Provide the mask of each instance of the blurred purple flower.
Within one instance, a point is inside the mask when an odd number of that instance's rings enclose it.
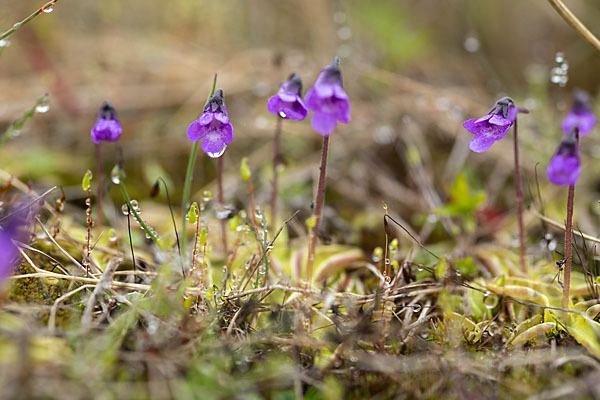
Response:
[[[548,179],[553,183],[557,185],[574,185],[579,177],[581,168],[580,163],[580,153],[578,141],[576,137],[576,128],[573,128],[570,134],[562,140],[555,154],[548,165],[547,172]]]
[[[12,239],[9,233],[3,230],[0,230],[0,282],[1,282],[12,273],[13,266],[17,258],[17,250],[13,243],[12,244]]]
[[[306,104],[308,108],[314,111],[311,122],[312,128],[321,135],[328,136],[334,131],[337,121],[344,123],[350,122],[350,107],[347,95],[343,89],[341,72],[339,68],[339,60],[336,56],[331,65],[326,66],[321,72],[313,86],[306,95]]]
[[[115,109],[109,101],[105,101],[100,109],[95,123],[91,130],[91,136],[93,141],[97,144],[101,141],[114,141],[118,140],[122,133],[122,127],[117,118]]]
[[[202,140],[201,146],[203,150],[209,157],[216,158],[220,157],[224,152],[228,144],[232,143],[233,137],[233,128],[230,122],[224,102],[222,89],[218,89],[205,106],[204,111],[197,120],[191,123],[187,131],[187,135],[190,141],[194,142]]]
[[[297,120],[302,120],[307,117],[308,111],[301,96],[302,88],[302,82],[300,77],[294,72],[285,83],[282,84],[277,94],[269,99],[267,103],[268,111],[273,114],[278,115],[282,118]]]
[[[469,147],[472,151],[480,153],[489,149],[495,141],[501,140],[506,134],[514,122],[517,115],[518,109],[515,105],[513,100],[507,96],[497,101],[495,105],[488,114],[478,119],[471,119],[464,122],[463,127],[476,136],[471,139]]]
[[[7,278],[12,272],[19,255],[17,248],[13,242],[14,241],[26,243],[31,236],[32,218],[37,212],[37,202],[35,201],[27,205],[22,202],[15,204],[9,214],[0,219],[1,224],[0,229],[0,282]]]
[[[585,136],[592,130],[596,123],[596,118],[592,111],[590,106],[589,95],[585,92],[581,90],[576,90],[574,94],[574,98],[572,107],[569,113],[565,117],[562,122],[562,128],[564,132],[568,134],[576,126],[579,130],[579,136]]]

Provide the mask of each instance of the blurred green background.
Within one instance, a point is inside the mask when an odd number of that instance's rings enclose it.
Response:
[[[111,100],[125,129],[120,142],[104,146],[107,173],[121,150],[133,195],[143,199],[159,174],[170,182],[173,196],[179,202],[190,145],[185,134],[188,124],[201,113],[214,73],[219,73],[218,86],[223,88],[235,136],[225,155],[226,200],[240,207],[247,205],[247,187],[239,178],[239,160],[246,155],[253,170],[258,202],[266,205],[270,195],[272,137],[276,119],[266,111],[266,101],[292,71],[301,74],[306,90],[334,55],[339,55],[352,110],[352,124],[339,126],[331,141],[326,216],[332,232],[341,232],[347,241],[363,241],[367,238],[346,235],[357,230],[344,229],[346,223],[380,230],[380,220],[368,217],[373,213],[381,214],[381,200],[386,201],[393,212],[415,223],[447,202],[458,173],[464,171],[472,188],[486,190],[486,207],[501,214],[513,212],[511,139],[498,143],[487,154],[468,153],[469,134],[461,127],[462,120],[487,113],[497,97],[508,95],[533,112],[520,118],[521,140],[528,201],[533,198],[534,170],[537,163],[544,196],[550,201],[557,197],[557,211],[563,207],[563,190],[546,185],[545,168],[561,136],[559,121],[568,109],[573,88],[580,87],[596,95],[600,78],[600,56],[574,33],[545,1],[417,0],[345,0],[257,1],[121,0],[85,1],[60,0],[51,14],[43,14],[12,36],[0,55],[0,132],[21,116],[43,93],[50,93],[51,109],[30,119],[18,137],[0,148],[1,168],[41,188],[61,184],[73,204],[83,203],[79,182],[86,169],[95,169],[94,150],[89,133],[102,100]],[[286,166],[281,175],[281,191],[286,210],[309,207],[320,153],[321,136],[311,131],[309,121],[284,123],[283,148]],[[594,164],[600,153],[596,132],[584,139],[584,171],[578,193],[578,225],[597,235],[599,168]],[[44,3],[31,0],[0,0],[0,29],[4,31]],[[194,194],[215,187],[216,163],[201,153],[195,169]],[[569,5],[594,32],[600,33],[600,4],[594,0],[568,1]],[[557,52],[563,52],[568,64],[568,81],[564,87],[550,82]],[[117,202],[118,191],[111,192]]]

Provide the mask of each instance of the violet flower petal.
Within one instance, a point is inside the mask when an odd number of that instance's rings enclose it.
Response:
[[[312,128],[318,133],[324,136],[328,136],[335,130],[336,124],[336,119],[334,115],[327,113],[323,112],[315,111],[312,116],[311,123]]]
[[[204,136],[206,131],[205,126],[200,123],[199,120],[197,120],[192,122],[189,126],[187,130],[187,136],[190,141],[195,142],[202,139]]]

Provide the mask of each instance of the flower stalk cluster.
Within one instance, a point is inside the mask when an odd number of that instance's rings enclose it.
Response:
[[[565,256],[563,286],[563,308],[569,308],[570,280],[572,257],[572,234],[573,208],[575,186],[581,172],[581,160],[579,142],[579,137],[587,135],[594,127],[596,123],[596,118],[589,103],[589,97],[587,93],[577,90],[574,94],[573,106],[563,120],[561,126],[566,135],[561,141],[547,168],[547,176],[549,181],[557,185],[569,187],[567,202],[565,234]],[[521,264],[525,272],[525,238],[522,217],[522,195],[521,191],[518,155],[517,122],[517,114],[526,110],[515,105],[512,99],[506,97],[499,100],[487,115],[480,118],[467,120],[463,124],[464,128],[474,135],[469,146],[472,151],[480,153],[486,151],[497,141],[502,140],[512,125],[514,129],[515,180],[519,222],[521,257]]]
[[[579,143],[579,138],[588,134],[594,127],[597,119],[591,110],[588,93],[578,90],[574,94],[574,98],[572,108],[562,121],[562,128],[566,135],[561,141],[547,168],[548,179],[553,183],[560,186],[568,186],[565,233],[565,248],[564,253],[565,259],[563,277],[563,291],[562,308],[568,308],[570,295],[570,280],[572,261],[572,226],[574,207],[574,193],[576,184],[581,172],[581,159]]]

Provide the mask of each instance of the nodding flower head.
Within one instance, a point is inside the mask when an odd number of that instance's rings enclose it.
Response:
[[[501,140],[506,134],[514,122],[518,111],[512,99],[508,97],[504,97],[497,101],[495,105],[486,116],[476,119],[476,118],[468,120],[463,123],[463,127],[476,136],[471,139],[469,147],[472,151],[480,153],[489,149],[495,141]]]
[[[277,94],[269,99],[267,103],[268,111],[283,118],[295,120],[302,120],[307,116],[308,111],[302,97],[302,82],[300,77],[294,72],[285,83],[282,84]]]
[[[203,112],[198,119],[190,124],[187,131],[188,140],[194,142],[202,140],[201,146],[203,151],[210,157],[217,158],[223,154],[228,144],[232,143],[233,137],[233,128],[229,120],[228,114],[224,102],[223,93],[223,89],[218,89],[209,100],[205,107]]]
[[[344,123],[350,122],[350,107],[347,95],[343,89],[341,72],[339,66],[339,60],[336,56],[331,65],[326,66],[321,72],[313,86],[306,95],[306,105],[314,112],[312,118],[311,124],[313,129],[320,134],[326,136],[330,135],[336,127],[337,121]]]
[[[562,140],[556,152],[548,165],[547,172],[548,179],[553,183],[557,185],[574,185],[579,177],[581,169],[580,157],[580,153],[577,135],[577,128],[573,128],[569,134]]]
[[[579,136],[585,136],[592,130],[596,123],[596,118],[591,109],[589,95],[585,92],[581,90],[575,90],[572,108],[562,121],[562,128],[564,132],[568,134],[576,126],[579,130]]]
[[[122,127],[117,118],[115,109],[109,101],[105,101],[100,109],[95,123],[91,130],[91,136],[93,141],[97,144],[101,141],[114,141],[118,140],[122,133]]]

